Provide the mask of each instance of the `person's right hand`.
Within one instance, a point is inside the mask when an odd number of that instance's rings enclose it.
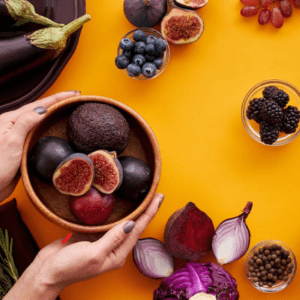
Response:
[[[150,205],[140,217],[135,222],[131,221],[118,224],[106,233],[99,239],[92,242],[86,240],[92,236],[82,235],[74,235],[64,245],[62,242],[63,238],[56,241],[43,248],[38,254],[36,258],[23,275],[13,288],[12,291],[17,299],[28,300],[40,299],[39,294],[34,287],[38,284],[38,289],[42,289],[43,300],[55,299],[61,290],[74,283],[80,281],[95,277],[108,271],[122,267],[128,255],[131,251],[142,233],[157,213],[160,205],[165,197],[161,193],[154,196]],[[4,300],[15,299],[5,297]]]

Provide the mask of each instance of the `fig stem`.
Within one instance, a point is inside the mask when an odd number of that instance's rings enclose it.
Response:
[[[174,0],[167,0],[170,10],[174,8],[175,6]]]
[[[148,0],[144,0],[145,5],[148,5],[149,7],[150,1]]]

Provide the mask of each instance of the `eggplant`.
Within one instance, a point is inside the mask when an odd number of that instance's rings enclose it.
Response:
[[[43,25],[55,27],[62,27],[64,24],[59,24],[47,18],[36,13],[33,5],[29,2],[25,0],[0,0],[0,31],[3,31],[8,28],[14,26],[20,26],[29,22],[36,23]]]
[[[55,27],[41,29],[34,32],[27,36],[23,35],[8,39],[0,40],[0,85],[3,84],[19,75],[23,74],[38,67],[55,58],[65,49],[68,38],[70,35],[81,27],[92,18],[87,14],[60,28],[53,28]]]

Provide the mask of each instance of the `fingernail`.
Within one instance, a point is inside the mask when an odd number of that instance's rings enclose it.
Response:
[[[47,108],[43,106],[39,106],[35,108],[34,107],[33,111],[41,115],[46,113],[47,112]]]
[[[163,194],[158,194],[161,199],[159,203],[158,209],[159,208],[160,208],[161,205],[164,200],[165,195]]]
[[[74,92],[78,95],[81,95],[81,91],[75,90],[70,90],[66,92]]]
[[[135,225],[135,222],[134,221],[130,221],[124,225],[123,229],[125,233],[126,234],[130,233],[133,229]]]

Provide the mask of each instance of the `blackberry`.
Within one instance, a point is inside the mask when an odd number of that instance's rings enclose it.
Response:
[[[299,125],[300,113],[296,107],[292,106],[288,106],[287,108],[283,110],[283,118],[280,130],[281,131],[287,134],[289,134],[295,132]]]
[[[265,88],[263,92],[264,98],[268,100],[272,100],[276,102],[282,108],[286,106],[289,101],[289,96],[287,93],[280,89],[274,86],[270,86],[266,88]]]
[[[259,127],[261,140],[264,144],[272,145],[278,138],[279,134],[279,126],[278,124],[270,123],[264,120],[262,120]]]
[[[262,107],[265,101],[265,99],[263,98],[258,98],[260,99],[254,98],[256,99],[251,100],[246,112],[247,117],[250,121],[252,119],[258,123],[259,123],[262,121],[261,112]]]
[[[270,123],[274,123],[278,124],[281,123],[283,117],[283,113],[282,109],[275,101],[271,100],[266,100],[262,107],[261,112],[261,116],[262,118]]]

